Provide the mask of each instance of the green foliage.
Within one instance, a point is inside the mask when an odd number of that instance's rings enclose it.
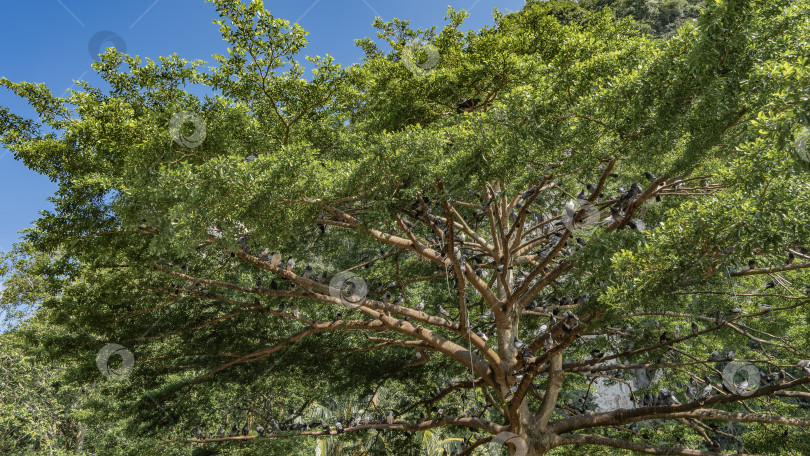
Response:
[[[804,269],[777,271],[780,293],[760,293],[764,278],[738,273],[752,256],[765,266],[782,266],[786,250],[807,245],[810,202],[808,163],[796,138],[810,123],[808,55],[809,2],[721,0],[698,5],[692,0],[636,1],[530,1],[521,12],[495,15],[494,25],[462,33],[466,12],[449,9],[445,27],[413,31],[406,20],[375,21],[379,38],[357,40],[366,58],[345,69],[328,56],[311,58],[315,75],[307,81],[300,60],[307,41],[304,29],[268,14],[260,1],[212,0],[229,54],[214,56],[215,68],[170,55],[154,61],[109,50],[93,67],[110,87],[106,92],[87,84],[59,99],[43,85],[0,79],[0,85],[29,101],[40,119],[24,119],[0,107],[0,139],[24,164],[58,182],[53,211],[44,211],[19,246],[4,255],[2,308],[27,322],[0,336],[0,408],[0,450],[13,454],[77,451],[79,428],[83,451],[101,454],[313,454],[439,454],[475,434],[466,426],[442,426],[411,433],[373,429],[308,439],[288,429],[287,439],[187,443],[196,425],[213,437],[219,425],[331,422],[397,409],[403,422],[418,422],[422,398],[474,374],[457,359],[432,349],[414,360],[420,341],[395,330],[382,331],[369,311],[340,308],[323,293],[303,296],[287,280],[243,259],[269,249],[295,257],[297,273],[307,264],[330,277],[348,269],[363,277],[374,300],[402,293],[409,309],[424,300],[426,313],[436,316],[440,305],[458,318],[460,301],[445,267],[379,240],[402,232],[397,217],[418,221],[419,198],[454,205],[464,220],[482,220],[488,184],[510,199],[542,180],[560,183],[534,201],[538,213],[558,209],[586,183],[600,180],[598,165],[615,164],[620,179],[607,181],[600,209],[648,171],[684,186],[643,207],[645,228],[577,231],[582,243],[551,268],[570,265],[572,269],[527,300],[588,294],[589,300],[571,307],[579,316],[592,315],[587,335],[565,349],[566,367],[588,359],[592,349],[608,352],[615,343],[655,346],[662,331],[709,325],[715,313],[739,305],[752,314],[758,302],[785,309],[746,320],[744,331],[723,328],[679,345],[680,354],[662,347],[639,353],[631,362],[649,364],[706,358],[714,348],[737,349],[737,358],[755,360],[770,371],[794,366],[798,356],[810,352],[806,299],[798,293],[810,280]],[[751,452],[800,455],[810,447],[806,434],[790,434],[788,447],[768,436],[783,429],[746,423],[734,428]],[[488,347],[513,363],[512,335],[531,342],[548,315],[515,312]],[[571,417],[573,403],[592,410],[596,403],[588,372],[573,369],[566,377],[552,421]],[[662,446],[706,444],[694,430],[671,421],[642,425],[643,442]],[[115,341],[133,353],[135,369],[121,382],[101,376],[95,362],[99,348]],[[807,399],[771,397],[745,403],[758,411],[806,417]],[[402,61],[416,40],[428,41],[440,54],[439,64],[419,75]],[[431,402],[455,416],[490,400],[479,389]],[[635,393],[675,390],[693,379],[682,369],[671,369],[665,377]],[[468,285],[470,322],[486,328],[490,308]],[[468,350],[473,343],[450,327],[435,324],[432,334]],[[640,440],[623,426],[589,430],[616,439]],[[516,425],[492,407],[478,415],[496,425]],[[508,405],[508,385],[498,379],[502,391],[491,388],[496,405]],[[538,412],[541,402],[530,394],[519,413]],[[191,146],[175,136],[192,136],[203,124],[206,136]],[[183,88],[186,83],[204,86],[209,94],[198,99]],[[445,235],[422,225],[413,232],[425,240]],[[183,111],[192,119],[174,132],[168,125]],[[495,223],[474,225],[475,234],[490,238]],[[358,229],[334,215],[334,207],[357,218]],[[551,383],[544,373],[533,384],[542,393]],[[538,263],[536,258],[515,265],[515,275]],[[562,446],[552,454],[578,454],[581,448]],[[515,256],[532,256],[548,238]],[[588,448],[598,454],[620,454],[616,448]],[[738,402],[717,408],[745,412]],[[294,302],[304,317],[289,316]]]

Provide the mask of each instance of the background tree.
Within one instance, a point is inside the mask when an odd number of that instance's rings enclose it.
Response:
[[[730,0],[708,4],[695,27],[686,24],[669,41],[651,40],[630,19],[616,20],[610,12],[577,11],[578,20],[560,20],[558,3],[530,3],[519,14],[497,15],[495,27],[462,33],[465,12],[450,10],[443,30],[411,30],[406,21],[376,22],[389,51],[368,38],[358,42],[367,55],[362,63],[344,69],[328,58],[308,58],[315,70],[309,81],[297,59],[306,42],[303,29],[267,14],[260,2],[214,0],[222,35],[232,46],[208,73],[174,55],[155,62],[108,51],[95,66],[110,88],[84,86],[66,98],[55,98],[44,85],[0,81],[38,110],[39,123],[3,111],[2,140],[27,165],[59,182],[54,211],[43,213],[21,247],[52,258],[12,268],[3,302],[36,302],[54,331],[38,338],[76,384],[101,384],[104,391],[82,405],[91,414],[84,447],[109,454],[263,451],[276,454],[314,450],[407,455],[441,441],[443,446],[469,455],[505,432],[517,434],[531,454],[578,452],[587,444],[604,453],[707,455],[730,449],[747,454],[800,454],[810,447],[805,427],[809,380],[798,361],[809,358],[807,319],[807,182],[805,150],[791,145],[805,125],[808,2]],[[100,348],[115,341],[134,353],[135,367],[121,382],[101,378],[95,361]],[[634,384],[631,408],[594,411],[596,380]],[[737,359],[754,367],[754,374],[724,375]],[[182,89],[186,81],[211,88],[202,100]],[[114,439],[102,431],[105,420],[115,428]],[[635,380],[639,370],[654,382]],[[188,121],[177,129],[178,112]]]

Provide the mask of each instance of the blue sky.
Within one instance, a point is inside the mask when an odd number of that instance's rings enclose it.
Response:
[[[124,43],[127,53],[152,58],[176,53],[186,59],[201,59],[213,64],[212,53],[225,53],[226,45],[212,21],[217,18],[213,5],[202,0],[138,0],[116,1],[80,0],[27,0],[3,4],[5,20],[0,32],[0,75],[11,80],[45,83],[55,95],[65,95],[75,80],[84,80],[99,86],[100,79],[91,70],[92,56],[88,48],[98,32],[109,31],[120,37],[103,43],[103,47]],[[394,17],[410,20],[413,28],[444,25],[447,5],[470,12],[466,27],[477,29],[492,22],[492,10],[496,7],[502,10],[519,10],[525,0],[285,0],[281,1],[265,1],[265,7],[274,15],[302,25],[310,33],[305,55],[332,55],[342,65],[358,62],[362,54],[354,44],[355,39],[375,35],[371,23],[376,15],[390,21]],[[29,226],[38,216],[39,211],[53,207],[47,199],[55,190],[55,185],[46,178],[28,169],[7,150],[0,147],[0,239],[0,251],[6,251],[20,238],[19,231]],[[23,117],[35,118],[35,113],[20,99],[3,88],[0,92],[0,105]]]
[[[128,53],[153,58],[174,53],[188,59],[202,59],[212,63],[211,54],[225,52],[225,44],[212,21],[217,17],[213,5],[202,0],[138,0],[118,1],[74,0],[27,0],[3,5],[5,20],[0,32],[0,75],[11,80],[45,83],[55,94],[61,95],[78,80],[100,83],[90,67],[92,61],[88,47],[94,35],[102,31],[110,31],[121,37]],[[362,54],[354,45],[354,39],[375,35],[371,23],[377,14],[387,21],[394,17],[411,20],[413,28],[445,24],[444,17],[448,5],[471,12],[466,26],[476,28],[492,23],[492,8],[518,10],[524,0],[286,0],[265,2],[265,6],[273,15],[301,24],[310,34],[306,55],[333,55],[339,63],[346,65],[357,62]],[[47,178],[28,169],[7,150],[0,147],[0,207],[3,215],[0,219],[0,250],[9,250],[19,237],[18,231],[29,226],[41,210],[52,207],[47,198],[56,188]],[[35,117],[34,112],[17,97],[3,89],[0,93],[0,104],[25,117]]]

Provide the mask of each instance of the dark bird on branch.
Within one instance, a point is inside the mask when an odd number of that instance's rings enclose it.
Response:
[[[225,432],[224,428],[220,425],[217,434],[218,438],[224,438],[225,434]]]
[[[638,183],[633,183],[628,191],[623,193],[619,200],[619,207],[622,209],[626,209],[629,205],[643,190]]]
[[[199,426],[197,426],[194,432],[194,435],[197,440],[201,440],[202,438],[202,431]]]
[[[479,98],[474,98],[472,99],[466,99],[457,105],[456,109],[457,113],[468,112],[472,111],[474,107],[478,105],[482,100]]]
[[[286,271],[288,272],[292,272],[295,265],[295,261],[294,261],[292,256],[289,256],[287,261],[286,264]]]
[[[563,315],[564,320],[563,321],[564,328],[568,331],[570,331],[575,328],[579,324],[579,320],[577,316],[570,311],[566,311]]]
[[[234,437],[238,436],[238,430],[234,423],[231,429],[229,435],[229,437]]]
[[[537,190],[537,186],[532,186],[532,187],[525,191],[521,193],[521,199],[525,200],[532,196]]]
[[[247,421],[246,423],[242,429],[242,434],[243,436],[247,436],[249,433],[249,427]]]
[[[613,219],[617,221],[621,219],[622,217],[622,213],[621,211],[618,207],[614,206],[609,207],[610,211],[610,212]]]
[[[259,424],[256,425],[256,430],[258,434],[259,437],[264,437],[265,428]]]

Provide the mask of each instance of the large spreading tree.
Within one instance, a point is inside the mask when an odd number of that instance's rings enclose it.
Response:
[[[27,100],[40,116],[37,121],[0,110],[2,143],[30,168],[55,180],[54,210],[43,212],[16,251],[8,254],[3,305],[33,305],[37,313],[13,333],[3,355],[5,377],[36,390],[47,411],[66,403],[64,413],[33,411],[80,435],[48,440],[59,426],[27,426],[25,417],[5,419],[0,444],[11,451],[43,448],[111,454],[286,454],[324,449],[331,454],[421,454],[443,450],[473,455],[502,442],[509,454],[625,454],[716,455],[728,450],[746,454],[807,454],[810,450],[810,365],[808,318],[810,185],[807,163],[810,1],[718,0],[705,3],[700,17],[665,40],[649,37],[629,18],[563,1],[530,2],[518,14],[495,14],[495,26],[463,32],[464,11],[449,10],[444,29],[412,30],[405,21],[377,22],[379,40],[358,40],[365,54],[362,63],[343,68],[330,58],[309,58],[310,76],[300,62],[306,42],[304,29],[269,15],[260,1],[214,0],[221,33],[230,46],[211,68],[175,56],[146,61],[109,49],[94,66],[108,86],[82,86],[58,99],[44,85],[0,79],[0,84]],[[66,386],[68,401],[19,364],[33,353]],[[22,411],[32,407],[18,394],[0,399]],[[202,97],[188,93],[187,83],[205,91]]]

